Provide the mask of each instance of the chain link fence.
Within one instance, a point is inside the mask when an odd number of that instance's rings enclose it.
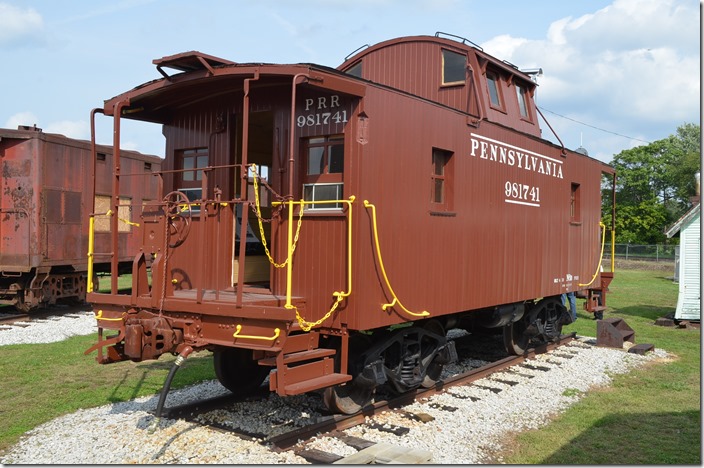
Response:
[[[679,246],[675,245],[663,245],[661,244],[655,245],[620,244],[616,243],[614,252],[616,259],[652,261],[657,262],[664,261],[671,262],[675,261],[677,251]],[[604,257],[610,257],[611,249],[611,244],[607,243],[604,248]]]

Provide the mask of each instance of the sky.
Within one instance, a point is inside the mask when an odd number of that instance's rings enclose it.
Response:
[[[591,156],[608,163],[621,151],[668,137],[684,123],[700,124],[701,108],[700,2],[696,0],[507,0],[502,2],[479,0],[179,0],[0,0],[0,126],[7,128],[30,125],[78,139],[90,139],[90,111],[108,99],[160,76],[151,60],[193,50],[237,62],[308,63],[337,67],[356,49],[400,36],[433,35],[439,31],[466,38],[490,53],[523,69],[542,68],[536,101],[553,130],[568,148],[585,147]],[[164,141],[158,126],[141,124],[123,124],[123,147],[163,156]],[[111,124],[108,118],[97,116],[98,142],[111,144]],[[541,121],[544,138],[557,142],[549,127]]]

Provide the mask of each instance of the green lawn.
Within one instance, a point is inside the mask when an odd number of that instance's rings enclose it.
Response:
[[[73,337],[58,343],[10,345],[0,347],[0,373],[3,377],[3,397],[0,401],[0,412],[3,422],[0,426],[0,454],[16,443],[21,435],[38,425],[79,409],[101,406],[159,392],[174,359],[170,354],[156,361],[134,363],[130,361],[99,366],[95,361],[96,352],[86,357],[83,352],[96,342],[97,335]],[[178,388],[201,381],[215,379],[210,352],[192,354],[175,375],[172,388]]]
[[[655,326],[655,320],[674,312],[677,299],[677,286],[664,271],[617,270],[608,299],[609,309],[604,317],[622,317],[635,332],[635,343],[650,343],[675,355],[674,360],[652,364],[644,369],[616,376],[611,387],[593,391],[543,429],[530,431],[517,435],[510,445],[510,453],[499,454],[507,464],[701,464],[701,388],[700,377],[700,330]],[[576,331],[579,335],[596,336],[596,324],[587,313],[579,312],[577,322],[565,328],[566,332]]]

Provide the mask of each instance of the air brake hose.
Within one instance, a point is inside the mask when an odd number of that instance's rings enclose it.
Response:
[[[177,371],[193,350],[189,345],[177,356],[167,376],[162,389],[157,406],[154,420],[153,420],[148,429],[150,434],[155,432],[158,427],[165,402],[168,393],[173,379]]]

